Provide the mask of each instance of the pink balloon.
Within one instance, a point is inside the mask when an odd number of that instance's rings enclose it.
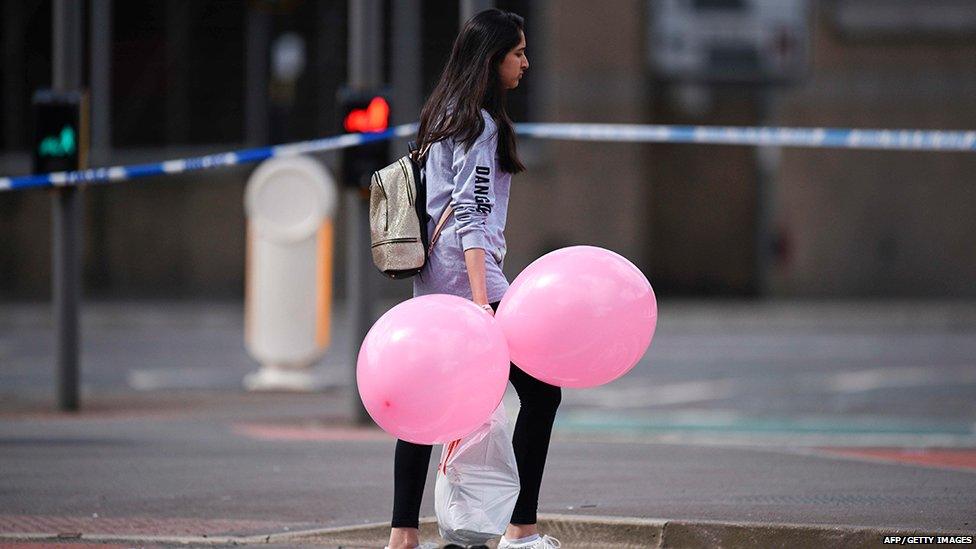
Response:
[[[410,299],[393,307],[377,320],[364,339],[357,361],[357,382],[362,402],[374,421],[387,432],[403,440],[419,444],[446,443],[469,434],[488,419],[501,401],[508,381],[510,359],[503,333],[494,318],[469,300],[451,295],[435,294]]]
[[[648,280],[638,268],[625,258],[611,251],[591,246],[572,246],[546,254],[529,265],[513,282],[500,304],[496,317],[506,337],[512,361],[528,374],[552,385],[578,388],[602,385],[620,377],[634,367],[649,347],[656,327],[657,307],[655,296]]]

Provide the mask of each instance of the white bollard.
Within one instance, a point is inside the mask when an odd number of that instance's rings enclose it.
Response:
[[[305,156],[265,160],[251,175],[245,193],[245,210],[248,217],[245,304],[245,345],[248,351],[261,365],[261,369],[244,377],[243,384],[247,390],[279,390],[308,391],[320,388],[320,384],[309,367],[323,355],[329,343],[332,287],[333,217],[337,204],[338,193],[334,177],[320,162]]]

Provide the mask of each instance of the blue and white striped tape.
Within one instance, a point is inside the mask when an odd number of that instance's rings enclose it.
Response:
[[[93,184],[122,181],[157,175],[181,173],[219,167],[258,162],[267,159],[340,149],[371,142],[416,134],[417,124],[406,124],[386,131],[369,134],[346,134],[327,138],[268,147],[263,147],[182,159],[176,159],[156,163],[89,169],[85,170],[6,178],[0,178],[0,192],[34,187],[65,186],[83,184]]]
[[[517,125],[518,135],[540,138],[598,141],[677,143],[828,148],[910,150],[921,151],[976,151],[976,131],[878,130],[828,128],[680,126],[616,124],[538,124],[526,123]]]
[[[515,125],[519,136],[550,139],[626,142],[683,143],[761,146],[929,151],[976,151],[976,131],[883,130],[825,128],[751,127],[681,126],[661,125],[524,123]],[[414,135],[418,124],[405,124],[374,134],[348,134],[308,141],[146,164],[102,168],[38,175],[0,178],[0,192],[25,188],[104,183],[157,175],[179,173],[261,161],[266,159],[347,148],[370,142]]]

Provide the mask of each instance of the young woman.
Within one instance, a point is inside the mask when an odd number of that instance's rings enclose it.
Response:
[[[431,96],[422,109],[417,140],[421,150],[429,144],[426,161],[427,209],[432,220],[427,228],[429,236],[448,207],[453,208],[422,272],[414,280],[414,295],[445,293],[469,298],[493,315],[509,285],[501,269],[506,249],[504,234],[511,176],[525,169],[517,154],[515,134],[505,107],[506,92],[516,88],[528,66],[523,18],[515,14],[489,8],[467,21],[454,44],[452,54]],[[521,407],[514,430],[513,443],[522,487],[509,525],[498,548],[545,549],[560,547],[557,539],[539,535],[535,524],[538,498],[554,417],[562,395],[559,388],[534,379],[512,364],[509,378],[519,396]],[[418,548],[419,513],[432,447],[398,440],[396,446],[393,518],[389,549]]]

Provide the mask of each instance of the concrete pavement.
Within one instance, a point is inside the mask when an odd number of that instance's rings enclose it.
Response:
[[[347,394],[338,390],[317,395],[192,392],[113,396],[89,395],[90,409],[71,417],[26,406],[0,416],[3,473],[0,489],[0,540],[11,541],[33,535],[82,534],[81,540],[178,543],[214,541],[255,542],[270,534],[279,542],[339,546],[342,541],[380,546],[386,527],[366,527],[345,539],[319,529],[386,523],[392,495],[392,438],[375,429],[350,426],[341,416]],[[553,441],[540,506],[544,515],[568,515],[578,520],[612,517],[630,518],[626,528],[643,537],[657,520],[663,534],[666,523],[692,529],[665,546],[695,546],[690,540],[715,535],[721,546],[741,546],[743,532],[802,545],[847,531],[850,540],[871,541],[873,534],[943,532],[969,536],[976,528],[976,451],[956,449],[953,460],[923,463],[898,457],[849,454],[826,448],[640,442],[562,432]],[[432,516],[433,463],[422,515]],[[578,545],[569,537],[567,546],[592,546],[592,536],[576,531]],[[627,538],[631,546],[656,546],[656,541]]]
[[[559,416],[540,503],[544,526],[569,547],[635,547],[878,546],[886,535],[974,534],[976,511],[976,365],[976,305],[964,303],[661,303],[662,319],[653,347],[642,364],[622,380],[595,390],[567,391]],[[233,304],[115,304],[88,305],[83,320],[83,410],[75,415],[55,412],[49,324],[42,305],[0,305],[0,546],[20,540],[36,546],[94,543],[129,547],[243,544],[381,547],[392,498],[392,438],[377,430],[350,425],[349,344],[352,338],[336,315],[335,347],[319,367],[330,388],[319,394],[246,394],[238,388],[245,373],[256,368],[241,347],[240,307]],[[422,514],[432,516],[433,462]],[[510,392],[505,403],[514,412],[519,404]]]

